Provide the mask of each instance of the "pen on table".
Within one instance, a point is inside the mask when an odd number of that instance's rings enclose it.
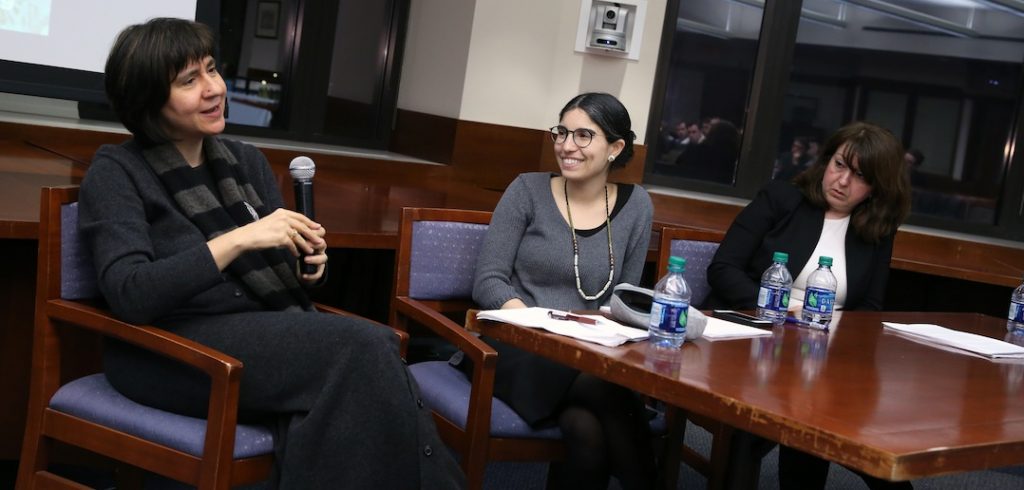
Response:
[[[796,317],[792,316],[787,316],[785,320],[786,323],[792,323],[794,324],[807,326],[809,323]]]
[[[575,321],[579,323],[592,325],[596,325],[597,321],[594,319],[565,312],[565,313],[552,310],[548,310],[548,314],[549,318],[568,321]]]
[[[808,327],[813,329],[824,330],[826,331],[829,330],[829,323],[822,324],[820,323],[810,322],[791,316],[787,316],[785,320],[786,323],[792,323],[804,327]]]

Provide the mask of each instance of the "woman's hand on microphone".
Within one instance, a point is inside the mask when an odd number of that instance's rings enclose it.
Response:
[[[326,234],[326,230],[321,226],[313,231],[317,233],[316,241],[311,241],[307,240],[307,242],[312,244],[313,251],[302,257],[302,263],[316,265],[316,271],[311,274],[303,274],[301,266],[297,269],[299,277],[302,281],[309,285],[314,284],[321,280],[324,274],[328,257],[326,253],[327,243],[323,238]]]
[[[302,253],[316,255],[318,250],[326,250],[326,243],[323,238],[325,231],[320,224],[299,213],[285,209],[279,208],[269,215],[210,240],[208,245],[219,270],[223,270],[237,257],[247,251],[281,247],[287,248],[292,255],[297,257]]]

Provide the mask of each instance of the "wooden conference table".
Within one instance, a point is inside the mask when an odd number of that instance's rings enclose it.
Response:
[[[929,346],[883,331],[881,320],[903,323],[932,323],[1002,339],[1007,335],[1004,320],[970,313],[916,313],[844,312],[829,334],[788,325],[776,328],[770,337],[716,341],[699,340],[685,343],[680,351],[666,351],[642,342],[610,348],[528,328],[468,318],[467,327],[681,408],[890,481],[906,480],[952,473],[1024,464],[1024,363],[994,362]]]

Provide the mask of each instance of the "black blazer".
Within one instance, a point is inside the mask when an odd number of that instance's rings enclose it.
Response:
[[[825,210],[814,207],[793,184],[783,181],[772,181],[761,189],[756,197],[735,219],[708,268],[707,277],[713,291],[706,307],[742,309],[754,309],[761,276],[771,263],[774,251],[789,253],[788,269],[796,276],[810,259],[823,229]],[[844,310],[878,310],[882,308],[893,244],[893,234],[888,235],[875,244],[864,241],[850,227],[845,238],[847,293]]]

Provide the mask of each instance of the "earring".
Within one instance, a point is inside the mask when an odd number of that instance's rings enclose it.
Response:
[[[608,158],[608,162],[613,162],[615,160],[616,156],[617,155],[609,155]]]

